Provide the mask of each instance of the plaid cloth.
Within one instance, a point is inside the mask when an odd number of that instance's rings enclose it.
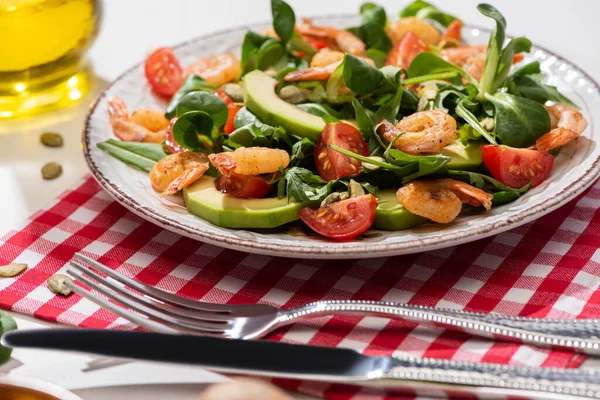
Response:
[[[0,307],[62,323],[91,328],[136,329],[128,322],[75,295],[68,297],[55,296],[46,286],[46,279],[64,268],[74,253],[80,251],[138,280],[187,297],[215,303],[262,303],[290,307],[317,300],[338,299],[380,300],[527,316],[561,318],[600,318],[600,182],[570,203],[546,216],[512,231],[464,245],[426,253],[391,258],[333,261],[288,259],[242,253],[201,243],[166,231],[134,215],[112,200],[89,176],[0,240],[0,265],[12,262],[28,263],[29,269],[18,277],[0,279]],[[544,350],[515,344],[490,341],[439,329],[421,328],[413,324],[372,317],[335,317],[316,319],[280,330],[270,336],[270,340],[352,348],[371,355],[409,355],[499,363],[576,368],[584,358],[569,352]],[[359,388],[337,385],[321,385],[277,380],[281,384],[296,390],[330,399],[389,399],[393,397],[367,394]]]

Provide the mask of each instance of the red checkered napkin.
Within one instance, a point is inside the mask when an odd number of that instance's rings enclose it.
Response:
[[[277,306],[290,307],[317,300],[342,299],[380,300],[481,311],[491,311],[515,315],[560,318],[600,318],[600,183],[567,205],[536,221],[506,233],[464,245],[426,253],[390,258],[336,261],[283,259],[243,253],[205,244],[168,232],[134,215],[113,200],[89,177],[0,239],[0,264],[15,262],[28,263],[29,269],[19,277],[0,279],[0,307],[80,327],[134,329],[128,322],[75,295],[66,298],[53,295],[44,284],[48,277],[62,270],[75,252],[80,251],[138,280],[187,297],[217,303],[267,303]],[[412,324],[371,317],[320,318],[286,328],[270,336],[271,340],[353,348],[370,355],[409,355],[488,362],[563,367],[576,367],[584,358],[567,352],[545,350],[513,344],[490,341],[437,329],[420,328]],[[359,389],[339,386],[284,382],[298,390],[331,399],[362,399],[368,396]]]

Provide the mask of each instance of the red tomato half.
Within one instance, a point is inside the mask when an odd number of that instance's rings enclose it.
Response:
[[[159,48],[148,56],[145,63],[145,74],[153,90],[160,95],[168,97],[172,97],[183,84],[183,70],[178,60],[171,49],[166,48]]]
[[[459,41],[459,43],[462,39],[462,30],[463,24],[460,20],[455,20],[449,24],[447,28],[445,33],[442,35],[441,40],[453,39]]]
[[[385,65],[389,65],[401,67],[407,69],[416,56],[419,54],[430,50],[429,46],[420,39],[414,33],[407,32],[400,41],[396,42],[391,50],[388,54]]]
[[[369,155],[368,145],[363,138],[360,132],[352,125],[342,122],[327,124],[320,136],[314,151],[315,160],[319,174],[326,181],[334,180],[349,175],[356,175],[360,173],[361,162],[350,157],[342,154],[328,147],[330,145],[334,145],[355,153],[365,156]]]
[[[188,151],[190,151],[180,146],[174,139],[172,130],[174,125],[177,120],[177,117],[173,117],[170,121],[167,131],[165,142],[165,146],[168,148],[171,153],[180,153]]]
[[[327,205],[315,210],[307,207],[299,211],[299,215],[302,221],[315,231],[320,234],[329,238],[341,240],[351,239],[362,234],[368,230],[374,221],[377,207],[377,199],[372,195],[369,194],[358,197],[352,198]]]
[[[228,119],[224,127],[224,133],[228,134],[232,133],[235,129],[234,123],[235,117],[238,111],[242,108],[234,103],[224,91],[223,89],[218,89],[213,93],[220,97],[224,101],[228,108]]]
[[[245,199],[248,198],[263,198],[271,190],[272,186],[263,179],[259,177],[251,175],[243,175],[233,173],[226,175],[220,174],[215,183],[216,189],[233,197]]]
[[[507,186],[512,188],[519,189],[531,182],[533,187],[537,186],[548,178],[552,170],[554,161],[554,157],[549,154],[535,150],[514,148],[502,145],[498,146],[488,145],[483,145],[481,148],[483,160],[493,177]]]

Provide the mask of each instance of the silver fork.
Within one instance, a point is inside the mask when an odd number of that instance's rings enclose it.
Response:
[[[67,273],[88,287],[119,304],[115,304],[96,294],[70,282],[66,283],[73,291],[106,309],[144,328],[161,333],[184,333],[202,335],[212,335],[240,339],[260,338],[277,329],[309,318],[336,315],[373,316],[400,319],[411,322],[461,331],[477,336],[523,343],[541,347],[556,347],[591,355],[600,355],[600,319],[565,320],[516,317],[493,313],[478,313],[386,302],[347,300],[316,302],[293,308],[283,309],[261,304],[215,304],[187,299],[134,280],[84,255],[76,253]]]

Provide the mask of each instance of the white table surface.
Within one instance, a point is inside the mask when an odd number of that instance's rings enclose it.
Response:
[[[176,0],[106,0],[104,22],[100,35],[89,53],[96,75],[96,84],[93,92],[76,107],[19,121],[0,121],[0,232],[7,231],[70,186],[86,173],[86,167],[80,152],[79,138],[87,107],[103,86],[158,46],[174,44],[193,37],[239,25],[270,19],[268,0]],[[96,368],[106,361],[82,355],[26,350],[16,350],[10,363],[0,368],[1,371],[48,380],[74,390],[85,399],[190,399],[196,399],[203,383],[226,379],[215,374],[198,369],[137,362],[108,368]],[[508,33],[515,35],[525,34],[534,42],[558,53],[577,64],[600,82],[600,53],[598,49],[600,0],[573,0],[566,2],[543,0],[503,0],[494,2],[508,19]],[[356,12],[361,0],[289,0],[299,16]],[[452,12],[467,22],[492,27],[491,23],[476,12],[476,0],[438,1],[439,5],[452,3]],[[48,149],[38,144],[39,133],[45,130],[55,130],[64,133],[66,144],[63,149]],[[43,182],[39,170],[45,162],[59,160],[64,168],[64,175],[55,181]],[[31,318],[15,315],[21,328],[26,329],[53,325],[37,321]],[[391,16],[408,1],[380,0]]]

